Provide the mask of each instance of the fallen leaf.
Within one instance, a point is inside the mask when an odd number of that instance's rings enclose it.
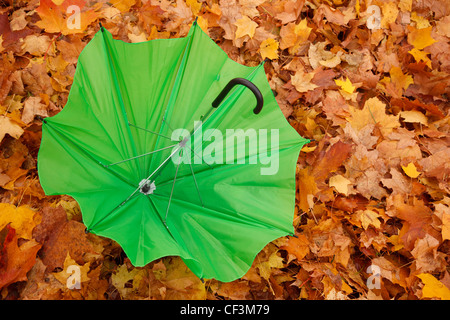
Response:
[[[277,52],[279,44],[277,41],[271,38],[269,38],[263,41],[262,40],[259,51],[262,57],[262,59],[266,59],[267,58],[272,60],[277,59],[278,59],[278,54]]]
[[[3,242],[0,248],[0,289],[12,283],[19,281],[27,281],[27,273],[33,266],[36,260],[36,255],[41,247],[35,240],[31,240],[24,243],[19,246],[18,243],[18,237],[14,229],[9,225],[5,227],[7,231],[6,237]]]
[[[296,237],[289,237],[289,238],[286,244],[280,247],[280,250],[285,250],[290,254],[294,255],[299,262],[301,260],[310,252],[309,247],[309,241],[305,235],[301,234],[300,234]]]
[[[416,62],[418,62],[422,61],[431,69],[432,67],[431,65],[431,61],[428,56],[429,53],[422,50],[416,49],[418,48],[414,48],[407,52],[409,53],[413,56]]]
[[[65,0],[58,5],[51,0],[40,0],[39,6],[36,10],[42,21],[37,21],[36,25],[50,33],[61,33],[64,35],[79,33],[84,31],[88,25],[95,21],[99,15],[97,11],[102,4],[98,3],[91,8],[85,8],[85,4],[84,0]],[[69,18],[70,17],[76,21],[72,15],[66,18],[66,13],[75,14],[67,9],[71,6],[75,6],[78,7],[80,11],[79,22],[79,26],[69,23]]]
[[[22,119],[21,119],[25,124],[29,124],[33,120],[36,115],[38,115],[42,117],[48,117],[47,107],[45,104],[41,103],[41,98],[39,97],[30,97],[25,100],[24,105],[24,109],[22,115]]]
[[[8,117],[4,115],[0,115],[0,142],[2,141],[6,134],[7,134],[16,139],[17,139],[22,135],[24,131],[20,125]]]
[[[243,37],[247,35],[252,39],[254,35],[258,24],[251,20],[248,16],[244,16],[243,18],[239,19],[234,23],[237,27],[235,39],[237,39]]]
[[[409,31],[407,38],[409,44],[413,45],[416,49],[421,50],[431,45],[436,42],[431,36],[432,27],[431,26],[427,28],[420,29],[410,26],[407,27]]]
[[[292,76],[291,77],[291,82],[292,84],[298,92],[303,93],[308,91],[313,90],[318,87],[317,85],[311,82],[311,81],[314,77],[314,73],[307,73],[305,72],[301,69],[300,69]]]
[[[339,79],[334,80],[337,85],[341,87],[342,90],[348,93],[352,94],[355,90],[356,88],[347,77],[345,80],[346,81]]]
[[[360,210],[362,211],[357,211],[356,214],[361,222],[362,227],[366,230],[371,225],[378,229],[381,227],[381,223],[379,219],[378,219],[380,216],[376,211],[372,210]]]
[[[399,11],[399,10],[396,3],[392,2],[387,2],[382,4],[382,11],[381,28],[385,29],[389,28],[390,24],[395,22],[397,18]]]
[[[420,123],[426,126],[428,126],[428,120],[427,118],[422,112],[414,110],[410,110],[412,111],[401,111],[400,113],[400,117],[404,119],[405,122],[414,123]]]
[[[446,287],[443,283],[436,279],[433,275],[426,273],[422,273],[416,276],[423,281],[424,286],[422,289],[422,298],[439,298],[442,300],[450,300],[450,289]]]
[[[351,185],[351,181],[347,179],[341,175],[336,175],[329,178],[329,185],[330,187],[334,187],[338,192],[346,195],[347,197],[348,195],[348,186]]]
[[[53,274],[57,280],[61,282],[61,284],[68,286],[69,289],[76,288],[81,288],[81,282],[85,282],[90,280],[88,274],[90,267],[89,268],[90,263],[88,262],[81,266],[76,263],[70,256],[68,252],[65,260],[62,271],[54,273]],[[74,273],[74,271],[78,278],[72,277],[74,281],[81,281],[78,283],[71,283],[73,282],[68,283],[68,278],[72,276]],[[78,277],[79,275],[79,280]]]
[[[4,203],[0,203],[0,231],[9,224],[15,231],[16,237],[31,240],[32,238],[32,232],[35,226],[40,223],[40,215],[27,206],[23,206],[17,207],[11,204]]]
[[[353,128],[358,132],[368,124],[376,124],[379,128],[382,134],[386,135],[392,132],[393,129],[400,126],[399,120],[399,116],[390,115],[386,114],[386,105],[377,98],[375,97],[367,100],[364,105],[364,107],[361,111],[352,107],[349,108],[350,115],[349,121]]]
[[[419,172],[414,164],[415,163],[410,162],[407,166],[402,166],[403,171],[407,174],[406,175],[412,178],[417,178],[420,174],[420,172]]]

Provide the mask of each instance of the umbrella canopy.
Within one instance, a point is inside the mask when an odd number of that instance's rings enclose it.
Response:
[[[215,278],[221,281],[231,281],[245,275],[257,254],[269,241],[294,232],[292,223],[295,199],[295,172],[299,150],[309,140],[301,138],[284,118],[267,81],[263,66],[247,67],[233,61],[194,22],[187,37],[130,44],[115,39],[103,26],[81,53],[67,104],[59,114],[44,120],[42,140],[38,158],[38,169],[42,187],[47,195],[68,194],[78,202],[88,231],[118,241],[134,266],[142,266],[163,256],[180,256],[191,270],[200,278]]]

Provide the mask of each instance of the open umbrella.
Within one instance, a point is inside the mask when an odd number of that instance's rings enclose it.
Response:
[[[38,169],[42,187],[47,195],[68,194],[79,203],[87,231],[113,239],[121,245],[133,265],[142,266],[163,256],[180,256],[191,270],[200,278],[215,278],[221,281],[231,281],[245,275],[257,254],[268,242],[294,232],[292,222],[295,197],[295,169],[300,148],[307,142],[287,122],[277,104],[266,78],[263,66],[247,67],[232,61],[194,22],[187,37],[130,44],[115,39],[103,26],[81,53],[67,104],[59,114],[44,120],[42,141],[38,157]]]

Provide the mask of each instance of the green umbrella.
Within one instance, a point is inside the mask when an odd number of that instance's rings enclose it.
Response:
[[[186,38],[157,40],[132,44],[116,40],[103,26],[79,56],[77,67],[67,104],[59,114],[44,120],[42,141],[38,157],[38,169],[42,187],[47,195],[68,194],[79,203],[87,231],[113,239],[121,245],[133,265],[142,266],[163,256],[180,256],[189,268],[200,278],[215,278],[221,281],[231,281],[245,275],[257,254],[269,241],[295,232],[292,223],[295,199],[295,172],[299,150],[309,140],[301,138],[285,119],[268,84],[262,63],[255,67],[247,67],[232,61],[194,22]]]

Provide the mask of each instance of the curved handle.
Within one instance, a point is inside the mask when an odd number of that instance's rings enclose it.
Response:
[[[253,83],[246,79],[240,78],[234,78],[227,84],[217,97],[212,103],[212,107],[217,108],[227,95],[234,86],[238,85],[242,85],[250,89],[255,96],[257,101],[257,104],[253,111],[257,115],[262,109],[264,102],[263,97],[260,91]]]

